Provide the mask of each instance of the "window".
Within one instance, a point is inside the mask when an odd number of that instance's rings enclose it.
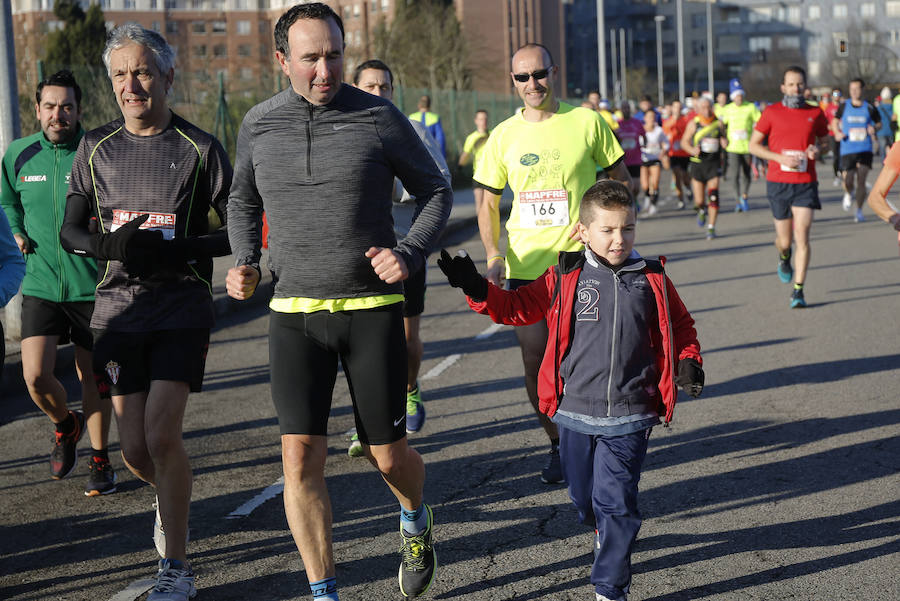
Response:
[[[225,0],[210,0],[210,7],[212,10],[221,11],[225,9]]]
[[[817,5],[810,5],[808,13],[809,20],[817,20],[821,18],[821,7]]]
[[[205,57],[207,54],[207,47],[203,44],[193,46],[192,50],[193,56],[198,57]]]
[[[268,34],[270,31],[270,24],[268,21],[262,20],[263,21],[259,21],[258,26],[259,33],[264,34]]]
[[[779,49],[800,49],[800,40],[799,36],[781,36],[779,40],[778,45]]]
[[[741,23],[740,12],[739,8],[730,8],[723,8],[721,11],[721,20],[727,23]]]
[[[193,33],[206,33],[206,23],[203,21],[193,21],[191,27]]]
[[[896,44],[900,43],[900,30],[892,30],[890,31],[889,32],[889,37],[891,44]]]
[[[134,10],[135,8],[135,0],[123,0],[123,9],[126,10]]]
[[[236,30],[237,34],[242,35],[249,35],[251,30],[251,22],[248,20],[239,20],[236,25]]]
[[[237,50],[238,56],[245,57],[250,57],[252,52],[250,45],[246,44],[241,44],[243,45],[239,45]]]
[[[739,53],[741,50],[741,35],[722,35],[724,36],[719,36],[718,41],[717,51],[723,53]]]
[[[875,3],[871,2],[860,4],[860,17],[875,17],[876,12],[875,9]]]
[[[383,13],[384,12],[388,12],[390,8],[390,0],[381,0],[381,5]]]
[[[817,61],[810,61],[807,66],[808,68],[808,75],[810,79],[816,79],[820,77],[821,71],[821,64]]]
[[[234,9],[237,10],[247,10],[247,6],[248,6],[247,0],[234,0]]]
[[[218,44],[213,47],[213,53],[214,57],[219,58],[223,58],[227,57],[227,46],[224,44]]]
[[[227,30],[225,21],[212,21],[212,33],[217,34],[225,34]]]
[[[849,76],[849,67],[847,61],[835,61],[831,63],[832,67],[832,72],[835,78],[844,79]]]
[[[153,21],[151,24],[151,29],[156,32],[160,32],[160,25],[159,21]]]
[[[252,80],[254,77],[254,71],[252,68],[244,67],[240,69],[240,78],[244,80]]]
[[[873,31],[862,31],[860,35],[861,35],[861,40],[862,44],[873,45],[877,43],[877,32]]]
[[[885,12],[886,16],[891,16],[895,17],[900,16],[900,0],[888,0],[885,4]]]
[[[786,20],[790,23],[799,23],[801,19],[801,10],[799,6],[791,6],[787,8]]]
[[[772,45],[771,38],[766,36],[760,37],[750,37],[748,41],[749,45],[749,49],[752,53],[760,50],[771,51]]]
[[[758,7],[750,9],[749,13],[749,19],[751,23],[768,22],[772,20],[772,9],[769,7]]]
[[[832,16],[835,18],[844,18],[848,17],[848,10],[846,4],[833,4]]]
[[[706,26],[706,15],[702,13],[696,13],[691,16],[691,23],[693,28],[700,28]]]
[[[178,34],[178,21],[166,21],[166,34]]]
[[[354,4],[353,7],[353,16],[356,17],[360,15],[360,8],[359,4]]]
[[[692,40],[692,52],[693,56],[700,56],[706,54],[706,44],[705,40]]]
[[[158,0],[150,0],[150,10],[158,10]]]

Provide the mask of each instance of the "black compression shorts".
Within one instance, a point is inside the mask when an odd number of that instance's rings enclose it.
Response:
[[[58,344],[66,344],[70,341],[82,348],[90,351],[93,347],[93,335],[89,326],[93,310],[94,303],[89,301],[85,302],[55,302],[32,296],[24,295],[22,302],[22,310],[21,339],[37,336],[59,336]]]
[[[148,390],[153,380],[168,380],[188,383],[191,392],[201,392],[209,341],[209,328],[193,328],[142,332],[124,332],[94,329],[93,369],[101,394],[124,395]]]
[[[845,154],[840,157],[840,171],[846,171],[855,170],[859,164],[871,169],[872,168],[873,162],[873,152],[862,152],[860,153]]]
[[[406,408],[407,356],[401,303],[371,309],[335,312],[293,313],[270,312],[269,353],[272,395],[278,417],[281,434],[326,435],[339,358],[349,385],[358,436],[361,442],[376,445],[392,443],[406,436]]]
[[[687,170],[689,162],[689,157],[685,156],[670,156],[670,168],[677,168]]]
[[[403,281],[405,300],[403,306],[403,317],[415,317],[421,315],[424,311],[424,307],[426,288],[426,264],[421,269]]]
[[[719,177],[720,166],[717,154],[713,160],[707,159],[700,162],[690,162],[689,174],[692,179],[705,183],[715,178]]]

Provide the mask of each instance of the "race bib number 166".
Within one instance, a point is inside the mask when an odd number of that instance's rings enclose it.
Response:
[[[523,191],[519,193],[519,218],[520,226],[526,228],[535,228],[559,226],[564,226],[570,224],[568,205],[568,195],[566,190],[562,189],[549,190]]]

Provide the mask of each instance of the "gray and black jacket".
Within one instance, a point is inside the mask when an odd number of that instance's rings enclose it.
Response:
[[[238,139],[234,178],[228,208],[229,236],[236,265],[259,264],[261,242],[260,221],[264,209],[269,226],[269,265],[277,277],[275,297],[329,299],[365,297],[402,292],[402,283],[386,284],[375,273],[364,253],[372,246],[391,248],[402,256],[411,274],[419,270],[449,217],[453,194],[407,118],[389,102],[345,84],[328,105],[313,105],[290,88],[251,109],[243,120]],[[391,197],[395,175],[416,200],[418,216],[406,237],[398,243],[394,234]]]

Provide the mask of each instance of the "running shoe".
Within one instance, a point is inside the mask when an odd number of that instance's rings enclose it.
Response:
[[[777,273],[779,278],[781,282],[786,283],[790,283],[793,275],[793,269],[789,257],[785,259],[779,257],[779,261],[777,269]]]
[[[835,177],[833,181],[833,187],[839,187],[841,184],[841,180],[839,177]]]
[[[90,476],[87,484],[85,488],[85,495],[90,497],[110,494],[116,492],[117,477],[108,460],[100,459],[96,457],[92,457],[89,464]]]
[[[683,200],[681,199],[680,198],[677,202],[677,209],[682,210],[685,208],[685,204]]]
[[[164,558],[166,550],[166,537],[159,511],[159,502],[157,496],[153,505],[155,509],[155,514],[153,536],[154,544],[160,558]],[[189,530],[185,536],[185,546],[189,541]]]
[[[55,432],[55,441],[50,456],[51,477],[58,480],[64,478],[72,472],[77,464],[77,445],[84,433],[85,427],[85,419],[83,411],[70,411],[69,412],[75,422],[75,428],[70,434],[64,434],[59,431]]]
[[[856,223],[860,223],[865,221],[865,218],[863,212],[861,208],[857,208],[856,213],[855,211],[854,222]]]
[[[175,568],[170,559],[161,559],[158,565],[157,582],[147,597],[147,601],[185,601],[196,596],[197,592],[195,585],[195,575],[189,567]]]
[[[705,225],[707,216],[706,210],[701,208],[702,209],[697,210],[697,223],[698,227],[702,227]]]
[[[707,228],[706,239],[708,240],[712,240],[716,238],[715,230],[712,226]]]
[[[658,209],[656,205],[651,204],[647,210],[647,216],[650,217],[657,215],[658,211]]]
[[[795,288],[791,296],[791,308],[804,308],[808,306],[805,300],[803,290]]]
[[[419,431],[423,426],[425,421],[426,415],[424,404],[421,397],[421,391],[417,382],[414,390],[407,392],[407,410],[406,429],[407,433],[414,433]]]
[[[425,531],[416,535],[410,535],[400,526],[401,544],[399,550],[401,557],[398,579],[401,593],[405,597],[416,597],[425,593],[432,583],[435,577],[437,564],[432,538],[433,526],[433,511],[426,503],[423,508],[427,513],[428,519]]]
[[[548,463],[542,471],[541,474],[541,481],[547,484],[556,484],[564,482],[564,477],[562,471],[558,446],[552,446],[549,455]]]
[[[852,196],[848,193],[844,193],[842,200],[842,208],[846,213],[851,209],[852,205]]]
[[[358,434],[355,430],[351,436],[351,443],[348,449],[348,455],[351,457],[362,457],[364,453],[361,442],[359,440]]]
[[[748,200],[745,196],[740,199],[739,204],[740,208],[742,212],[747,212],[750,210]]]

